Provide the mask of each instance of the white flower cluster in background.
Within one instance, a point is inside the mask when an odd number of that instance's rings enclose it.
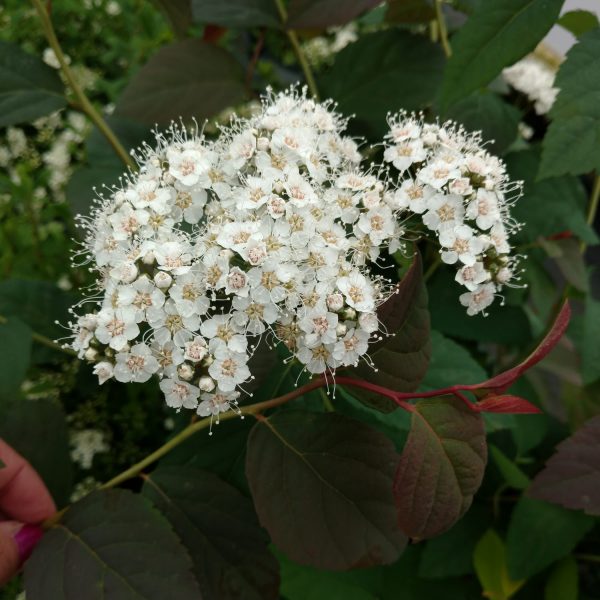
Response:
[[[336,54],[358,39],[358,28],[356,23],[351,22],[343,26],[330,28],[326,31],[329,36],[316,36],[310,39],[303,44],[303,49],[311,66],[315,67],[319,67],[324,64],[331,63]]]
[[[509,235],[521,226],[510,217],[510,207],[522,193],[522,182],[510,182],[504,164],[482,147],[480,133],[468,134],[458,125],[450,121],[443,123],[425,123],[421,115],[400,112],[389,119],[390,130],[386,136],[384,159],[399,171],[398,188],[395,196],[397,208],[407,210],[418,216],[424,226],[436,236],[441,247],[442,262],[457,266],[456,280],[469,291],[460,296],[460,302],[466,307],[469,316],[485,311],[503,287],[518,279],[517,267],[518,257],[510,255]]]
[[[94,309],[76,320],[73,345],[80,356],[96,363],[95,370],[101,383],[112,377],[121,382],[144,382],[157,373],[169,407],[196,409],[201,416],[216,415],[235,404],[245,383],[252,378],[248,363],[259,342],[271,345],[282,344],[311,373],[322,373],[366,359],[369,342],[380,338],[376,308],[394,292],[394,285],[369,270],[384,248],[396,252],[401,246],[400,210],[394,194],[374,173],[362,171],[356,142],[342,134],[347,121],[334,112],[329,103],[319,104],[294,90],[265,98],[260,114],[248,119],[234,119],[215,142],[173,127],[168,136],[157,135],[157,148],[147,147],[137,158],[141,169],[100,203],[91,218],[82,221],[87,233],[83,255],[98,273],[97,290],[81,305],[94,304]]]
[[[534,104],[535,112],[540,115],[548,113],[553,105],[559,90],[554,85],[556,71],[544,59],[531,54],[509,67],[504,69],[502,73],[503,77],[513,88],[527,96]]]
[[[93,429],[85,429],[72,432],[70,438],[70,443],[72,447],[71,452],[71,459],[83,469],[88,470],[92,467],[94,456],[99,453],[108,452],[110,449],[104,438],[104,434],[102,431]]]

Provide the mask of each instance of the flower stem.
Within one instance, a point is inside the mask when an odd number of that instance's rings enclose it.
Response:
[[[448,37],[447,29],[445,19],[443,13],[442,6],[443,0],[435,0],[436,19],[438,26],[441,44],[445,54],[449,58],[452,54],[452,52]]]
[[[291,44],[295,54],[304,74],[307,85],[311,93],[315,99],[319,100],[319,92],[312,71],[305,54],[301,47],[299,40],[295,31],[286,28],[287,12],[283,0],[275,0],[275,3],[279,12],[283,27],[286,29],[286,34]]]
[[[56,35],[51,19],[46,8],[41,0],[31,0],[40,18],[45,35],[50,46],[54,52],[59,63],[64,76],[68,84],[76,98],[76,104],[84,114],[86,114],[107,140],[121,160],[131,169],[135,169],[135,165],[131,158],[101,115],[87,97],[75,77],[66,59]]]
[[[77,357],[77,353],[73,350],[69,348],[63,347],[62,345],[43,335],[32,331],[31,336],[34,341],[40,344],[73,357]],[[8,318],[0,314],[0,324],[8,323]]]

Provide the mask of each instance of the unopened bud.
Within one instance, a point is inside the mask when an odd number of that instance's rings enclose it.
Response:
[[[85,359],[90,362],[95,362],[97,359],[99,354],[97,350],[94,348],[87,348],[87,349],[84,354]]]
[[[269,139],[265,137],[259,137],[257,141],[257,149],[260,151],[267,151],[269,148],[270,142],[269,144]]]
[[[327,306],[331,312],[338,312],[343,308],[344,304],[344,300],[342,294],[338,293],[333,293],[328,295],[326,300]]]
[[[202,376],[199,380],[198,386],[201,391],[206,392],[211,392],[215,387],[215,382],[211,377],[207,376]]]
[[[373,313],[362,313],[359,317],[358,321],[360,326],[364,331],[368,333],[372,333],[376,332],[379,328],[379,322],[377,316]]]
[[[194,374],[194,370],[188,363],[184,363],[179,366],[177,370],[179,377],[185,381],[190,381]]]
[[[347,331],[347,326],[343,323],[339,323],[336,328],[336,334],[338,337],[342,337],[346,335]]]
[[[172,281],[172,276],[167,273],[163,271],[159,271],[154,277],[154,282],[159,289],[167,289],[171,285]]]

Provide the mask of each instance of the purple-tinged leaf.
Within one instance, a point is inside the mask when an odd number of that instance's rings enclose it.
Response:
[[[181,118],[186,122],[194,118],[200,122],[241,101],[245,94],[242,69],[233,56],[224,49],[197,39],[189,39],[184,41],[170,44],[159,49],[133,77],[123,92],[117,103],[116,114],[130,117],[141,123],[158,124],[168,124],[172,120]]]
[[[341,2],[337,0],[291,0],[288,7],[288,20],[286,27],[296,29],[322,29],[333,26],[343,25],[354,19],[364,12],[373,8],[380,4],[380,0],[345,0]]]
[[[287,410],[258,421],[248,439],[246,473],[260,522],[269,532],[274,544],[296,563],[332,570],[338,570],[392,563],[398,558],[407,541],[398,527],[392,489],[394,471],[398,461],[398,456],[391,441],[373,428],[337,413],[320,414]]]
[[[265,600],[278,598],[279,578],[277,561],[268,549],[268,537],[258,524],[251,502],[234,488],[209,472],[187,466],[165,466],[153,471],[146,479],[142,493],[165,515],[188,550],[192,559],[204,600]]]
[[[514,414],[537,414],[542,412],[539,408],[527,400],[517,396],[511,395],[492,395],[484,398],[483,400],[472,405],[477,412],[503,413]]]
[[[408,536],[419,539],[430,538],[447,530],[465,513],[482,481],[487,455],[484,423],[480,415],[473,411],[459,399],[452,397],[440,397],[420,401],[414,407],[410,432],[394,479],[394,490],[400,527]]]
[[[556,453],[550,458],[545,467],[535,478],[529,492],[532,497],[538,499],[561,505],[569,509],[582,510],[591,515],[600,515],[600,414],[588,421],[570,437],[559,444]]]

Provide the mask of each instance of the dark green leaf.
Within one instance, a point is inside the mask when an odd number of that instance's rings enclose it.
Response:
[[[480,415],[471,411],[464,403],[453,397],[441,397],[419,401],[414,407],[410,432],[394,480],[394,490],[401,529],[410,537],[419,539],[432,537],[450,528],[468,509],[483,477],[487,456],[484,424]]]
[[[18,318],[13,317],[4,322],[0,322],[0,398],[10,399],[18,395],[19,390],[30,364],[32,342],[31,329]]]
[[[0,436],[28,460],[41,476],[59,508],[68,503],[73,483],[72,465],[70,458],[68,432],[64,413],[57,403],[47,400],[21,400],[12,406],[2,417],[0,425]]]
[[[379,137],[387,130],[386,116],[389,111],[396,111],[402,108],[409,110],[422,108],[430,104],[436,95],[441,78],[444,60],[442,50],[424,37],[393,29],[360,37],[358,41],[344,48],[336,57],[333,65],[320,82],[323,96],[337,100],[341,113],[357,115],[352,122],[359,132]]]
[[[489,452],[502,476],[507,485],[515,489],[525,489],[530,483],[530,481],[526,474],[497,447],[490,443],[489,448]]]
[[[195,21],[199,23],[219,25],[224,27],[241,28],[246,28],[260,26],[277,27],[281,24],[276,4],[273,0],[191,0],[192,10]]]
[[[581,539],[594,525],[594,519],[579,512],[570,511],[560,507],[527,497],[522,497],[512,513],[507,535],[507,562],[510,576],[517,579],[531,577],[555,561],[569,554]]]
[[[444,110],[461,98],[478,89],[485,86],[498,76],[503,68],[514,63],[533,50],[555,23],[564,0],[494,0],[493,3],[482,2],[470,17],[467,22],[451,40],[453,54],[448,62],[442,90],[441,103]]]
[[[523,195],[516,203],[511,212],[515,219],[523,223],[524,227],[514,237],[520,244],[534,241],[540,236],[548,236],[570,230],[581,239],[589,243],[596,243],[598,238],[593,229],[586,223],[585,212],[587,193],[580,180],[572,176],[552,177],[546,180],[536,181],[536,177],[540,163],[540,153],[538,148],[511,153],[506,158],[507,167],[512,179],[524,181]]]
[[[579,578],[577,561],[572,557],[568,557],[557,563],[548,577],[545,588],[544,600],[577,600],[580,598],[579,593]]]
[[[192,39],[163,46],[134,76],[125,89],[117,103],[117,115],[127,116],[141,123],[154,124],[167,124],[172,120],[182,118],[185,122],[195,118],[200,122],[243,99],[245,92],[241,67],[232,56],[224,49],[197,39]]]
[[[52,283],[44,281],[13,279],[0,282],[0,314],[4,316],[16,316],[29,326],[36,332],[52,338],[64,336],[64,330],[54,323],[55,319],[65,324],[69,317],[68,310],[73,303],[73,297],[69,294],[64,292]]]
[[[408,23],[425,23],[435,18],[435,11],[431,3],[426,0],[387,0],[388,8],[386,14],[386,21],[392,23],[397,23],[401,24]]]
[[[561,505],[574,510],[582,510],[591,515],[600,516],[600,414],[586,422],[584,426],[560,444],[556,452],[547,463],[545,468],[536,476],[530,489],[531,497]]]
[[[322,600],[326,598],[330,600],[336,599],[345,600],[376,600],[380,597],[383,573],[381,568],[359,569],[346,572],[335,572],[313,568],[296,564],[284,557],[281,553],[277,553],[281,567],[281,595],[287,600]]]
[[[516,140],[521,113],[518,109],[502,100],[500,96],[491,92],[477,92],[466,97],[452,106],[445,116],[456,121],[464,126],[469,131],[482,131],[483,140],[494,142],[488,144],[487,148],[493,153],[501,155]]]
[[[489,511],[475,505],[447,532],[426,542],[419,566],[419,575],[424,578],[442,578],[465,575],[473,572],[473,553],[482,531],[486,529],[491,519]]]
[[[582,376],[585,384],[590,384],[600,378],[600,302],[596,300],[589,294],[585,299],[585,304],[581,345],[581,362]]]
[[[190,0],[154,0],[158,7],[163,12],[176,36],[180,38],[185,37],[192,24],[192,8],[190,4]]]
[[[489,317],[484,317],[480,315],[468,316],[464,307],[459,304],[458,297],[464,290],[454,280],[453,273],[448,269],[442,267],[428,283],[429,308],[432,321],[432,327],[446,335],[468,340],[485,341],[508,344],[527,344],[532,338],[531,328],[527,317],[523,309],[517,306],[502,306],[498,303],[488,309]]]
[[[17,46],[0,40],[0,127],[30,121],[53,112],[62,108],[67,104],[62,83],[56,71],[49,67],[39,59],[24,52]]]
[[[119,179],[123,174],[124,168],[118,164],[87,167],[87,166],[78,168],[71,177],[67,185],[66,192],[66,197],[73,214],[79,214],[88,215],[94,200],[98,198],[99,193],[108,193],[107,189],[111,188],[119,183]]]
[[[288,18],[287,27],[295,29],[323,29],[329,27],[342,25],[354,19],[364,12],[373,8],[380,4],[380,0],[345,0],[341,2],[337,0],[290,0],[288,7]]]
[[[577,289],[583,292],[587,292],[589,288],[587,269],[584,256],[582,255],[580,242],[574,237],[568,237],[564,239],[551,240],[539,239],[540,245],[546,252],[550,258],[552,258],[565,280]],[[595,236],[595,232],[590,228],[589,230],[591,235]]]
[[[143,493],[167,518],[191,555],[204,600],[261,599],[278,598],[279,577],[277,562],[267,548],[268,538],[258,524],[251,502],[232,487],[211,473],[190,467],[171,466],[158,468],[146,478]]]
[[[277,413],[267,419],[261,419],[255,426],[248,440],[246,472],[260,521],[269,532],[275,545],[296,562],[326,569],[337,570],[391,563],[398,557],[407,540],[398,529],[392,489],[393,474],[398,458],[391,441],[370,427],[336,413],[321,414],[290,410]]]
[[[507,571],[506,550],[504,543],[495,531],[491,529],[485,533],[476,546],[473,558],[476,573],[483,589],[483,595],[491,600],[507,600],[523,585],[524,581],[515,581],[511,579]]]
[[[377,372],[363,362],[349,373],[354,377],[358,377],[395,391],[410,392],[416,390],[427,370],[431,351],[429,314],[427,310],[427,294],[423,281],[421,256],[416,252],[411,266],[399,284],[398,292],[391,296],[378,310],[378,315],[386,330],[392,335],[372,345],[369,353],[375,365]],[[370,405],[387,412],[396,408],[392,401],[377,395],[353,388],[352,393]]]
[[[600,28],[596,28],[581,37],[579,43],[575,44],[568,53],[566,61],[562,64],[556,78],[555,85],[560,91],[549,114],[552,121],[543,142],[543,151],[539,178],[554,177],[568,173],[577,175],[595,169],[600,169],[600,155],[597,151],[600,141],[600,103],[597,99],[600,95],[600,71],[598,67],[598,57],[600,53]]]
[[[419,389],[425,391],[437,389],[456,384],[474,384],[486,380],[488,376],[485,370],[471,355],[467,349],[436,331],[431,331],[431,338],[432,353],[428,369]]]
[[[436,581],[421,578],[418,574],[420,551],[424,544],[410,545],[400,559],[393,565],[384,569],[384,586],[383,593],[375,600],[436,600],[480,600],[481,595],[477,585],[465,578],[460,579],[454,578],[449,578],[442,581]]]
[[[136,600],[163,600],[170,597],[179,600],[199,600],[201,596],[197,583],[191,573],[192,563],[190,557],[171,529],[167,520],[154,509],[145,498],[124,490],[112,489],[93,493],[69,508],[63,519],[46,533],[25,565],[25,588],[29,600],[99,600],[103,599]]]
[[[557,24],[565,28],[577,37],[579,37],[584,34],[600,25],[597,15],[591,12],[583,10],[574,10],[564,13],[560,18]]]

